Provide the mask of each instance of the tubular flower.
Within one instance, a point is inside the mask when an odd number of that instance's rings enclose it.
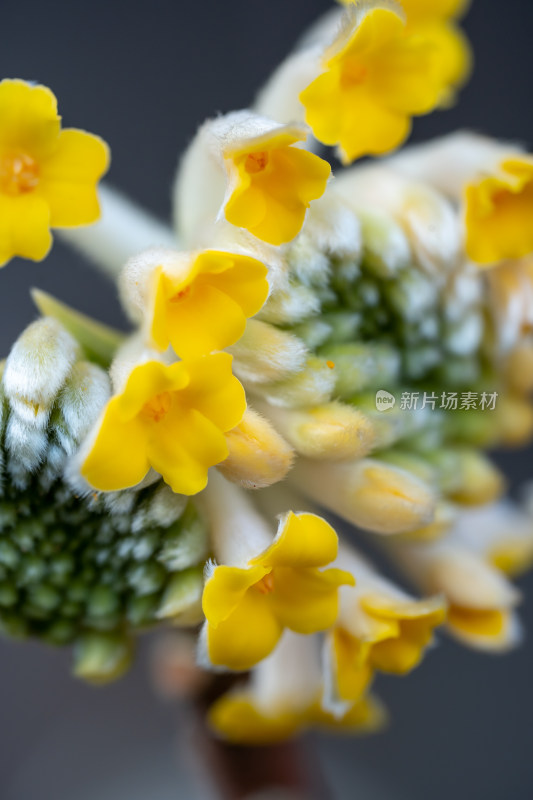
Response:
[[[218,736],[234,743],[263,745],[272,744],[292,737],[308,728],[320,728],[344,730],[354,733],[371,733],[381,728],[385,720],[384,710],[373,697],[366,697],[353,704],[344,715],[337,717],[323,708],[321,703],[322,681],[320,670],[318,644],[315,637],[302,637],[286,631],[275,651],[254,669],[247,686],[231,691],[217,700],[209,709],[208,722]]]
[[[446,605],[440,597],[417,601],[380,576],[355,552],[344,547],[337,562],[353,573],[356,579],[356,587],[340,587],[340,611],[337,623],[326,639],[326,661],[330,672],[328,702],[332,708],[343,708],[359,699],[366,690],[376,670],[401,675],[408,673],[421,662],[425,648],[432,642],[433,629],[444,621],[446,614]]]
[[[250,233],[258,239],[273,245],[279,245],[293,239],[301,229],[310,203],[323,195],[331,172],[329,164],[317,156],[295,145],[306,141],[309,131],[303,124],[282,125],[249,112],[234,112],[204,125],[186,154],[178,177],[177,196],[186,198],[187,208],[181,209],[177,227],[187,236],[200,230],[202,225],[214,222],[218,215],[224,216],[229,223]],[[207,214],[204,196],[198,198],[201,210],[196,212],[197,184],[201,178],[208,185],[213,200],[217,205],[211,217]],[[206,155],[211,158],[212,174],[204,176]]]
[[[533,156],[515,156],[502,161],[493,173],[467,185],[465,189],[465,207],[466,249],[469,256],[473,261],[481,265],[490,265],[504,259],[516,259],[533,252]]]
[[[170,344],[180,358],[196,358],[232,345],[241,337],[245,329],[247,318],[257,314],[268,296],[267,268],[258,260],[246,255],[218,250],[208,250],[193,254],[154,250],[144,253],[127,263],[121,279],[125,302],[135,307],[133,313],[139,309],[148,323],[150,339],[160,351],[165,351]]]
[[[274,245],[279,245],[294,238],[301,229],[309,203],[323,194],[331,169],[323,159],[294,146],[297,142],[304,141],[307,135],[305,129],[294,129],[258,137],[245,145],[226,154],[226,163],[230,181],[234,187],[226,203],[224,212],[227,220],[234,225],[248,230],[258,238]]]
[[[447,623],[448,629],[457,639],[477,649],[492,651],[504,651],[516,646],[521,637],[520,626],[513,609],[519,601],[519,595],[500,571],[491,565],[488,559],[467,544],[457,530],[440,542],[416,545],[405,545],[401,553],[396,554],[402,567],[424,591],[443,593],[449,605]]]
[[[400,7],[375,3],[351,9],[344,28],[337,40],[326,52],[323,63],[325,70],[299,96],[306,110],[305,118],[319,141],[329,145],[337,145],[343,162],[349,162],[364,155],[385,153],[399,146],[409,134],[411,116],[426,113],[435,107],[442,90],[442,77],[439,71],[431,41],[407,31]]]
[[[242,544],[250,551],[259,544],[260,552],[247,559],[239,552],[240,566],[221,564],[208,571],[203,598],[203,608],[206,619],[205,636],[206,656],[212,664],[235,670],[247,670],[264,658],[274,649],[285,628],[307,634],[327,629],[334,623],[338,610],[338,589],[340,585],[354,583],[349,573],[336,569],[320,570],[336,558],[338,543],[337,534],[326,521],[313,514],[295,514],[290,512],[280,519],[277,535],[273,540],[256,514],[242,505],[244,501],[230,493],[228,485],[225,491],[233,506],[232,515],[238,515],[236,523],[242,525],[242,530],[233,530],[233,537],[238,541],[240,533],[247,540]],[[219,546],[214,552],[224,553],[224,548]],[[263,543],[270,541],[269,545],[263,548]]]
[[[113,491],[137,485],[153,467],[176,493],[191,495],[202,490],[206,485],[208,468],[224,460],[229,452],[224,434],[238,424],[244,414],[246,403],[242,386],[231,372],[231,356],[223,352],[188,362],[178,362],[167,366],[157,361],[149,361],[133,369],[122,392],[114,396],[106,406],[81,468],[82,475],[92,487],[102,491]]]
[[[0,267],[16,255],[38,261],[46,257],[52,242],[50,227],[69,227],[89,224],[97,220],[100,214],[96,188],[97,182],[106,171],[109,163],[109,147],[98,137],[77,129],[61,129],[61,117],[57,114],[57,100],[48,88],[18,80],[3,80],[0,84]]]
[[[456,527],[456,535],[462,538],[471,548],[504,574],[513,577],[520,574],[529,568],[533,562],[533,520],[530,515],[509,500],[502,500],[474,509],[466,510],[459,516]]]

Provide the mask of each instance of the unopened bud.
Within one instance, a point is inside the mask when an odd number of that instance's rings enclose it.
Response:
[[[370,459],[347,463],[339,462],[320,463],[309,459],[300,459],[291,473],[291,479],[301,491],[322,505],[359,527],[383,534],[396,534],[414,530],[428,524],[433,520],[437,499],[431,488],[418,478],[402,469]]]
[[[248,408],[241,423],[235,428],[226,434],[226,440],[229,450],[229,457],[217,468],[227,479],[240,484],[245,488],[264,488],[283,479],[292,465],[294,453],[291,447],[269,422],[252,409]]]
[[[375,439],[375,429],[369,418],[355,408],[336,402],[300,409],[290,409],[263,404],[259,407],[272,421],[299,454],[312,458],[336,460],[350,459],[363,457],[372,449]]]

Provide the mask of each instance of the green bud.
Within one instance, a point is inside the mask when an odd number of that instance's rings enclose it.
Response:
[[[131,639],[120,634],[102,633],[90,633],[81,637],[75,644],[74,651],[73,671],[76,676],[90,682],[98,685],[107,683],[121,677],[129,667],[133,656],[133,648]]]

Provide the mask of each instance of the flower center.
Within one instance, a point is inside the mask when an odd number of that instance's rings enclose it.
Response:
[[[274,581],[272,573],[267,573],[260,581],[255,584],[255,588],[262,594],[267,594],[271,593],[274,589]]]
[[[141,413],[144,419],[156,422],[160,422],[167,414],[172,404],[172,396],[170,392],[164,392],[154,397],[143,406]]]
[[[177,303],[183,300],[188,297],[191,291],[191,285],[185,287],[172,296],[170,302]]]
[[[259,152],[251,153],[247,155],[244,166],[247,173],[254,174],[264,171],[268,163],[269,159],[268,153],[264,150]]]
[[[343,83],[348,86],[354,86],[362,84],[368,76],[369,72],[368,67],[360,63],[349,61],[344,65],[343,76]]]
[[[39,183],[39,167],[36,161],[26,154],[15,154],[13,155],[6,155],[0,158],[0,190],[5,194],[15,196],[33,191]]]

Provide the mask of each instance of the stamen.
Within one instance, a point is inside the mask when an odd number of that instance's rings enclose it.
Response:
[[[259,582],[255,584],[255,588],[262,594],[267,594],[271,593],[274,589],[274,579],[272,573],[268,573]]]
[[[245,169],[247,173],[254,174],[259,173],[265,169],[268,163],[269,159],[268,153],[265,151],[260,151],[262,152],[251,153],[247,155],[245,162]]]
[[[343,83],[347,85],[358,85],[364,82],[367,77],[369,72],[368,67],[362,64],[354,62],[346,63],[342,78]]]
[[[39,167],[35,160],[26,154],[16,154],[12,155],[6,155],[0,158],[0,190],[4,193],[13,196],[30,192],[34,190],[39,182]]]
[[[153,398],[144,405],[141,413],[144,418],[156,422],[160,422],[166,415],[170,409],[172,404],[172,396],[170,392],[163,392]]]
[[[189,285],[179,291],[172,297],[170,302],[179,302],[189,296],[191,292],[191,286]]]

